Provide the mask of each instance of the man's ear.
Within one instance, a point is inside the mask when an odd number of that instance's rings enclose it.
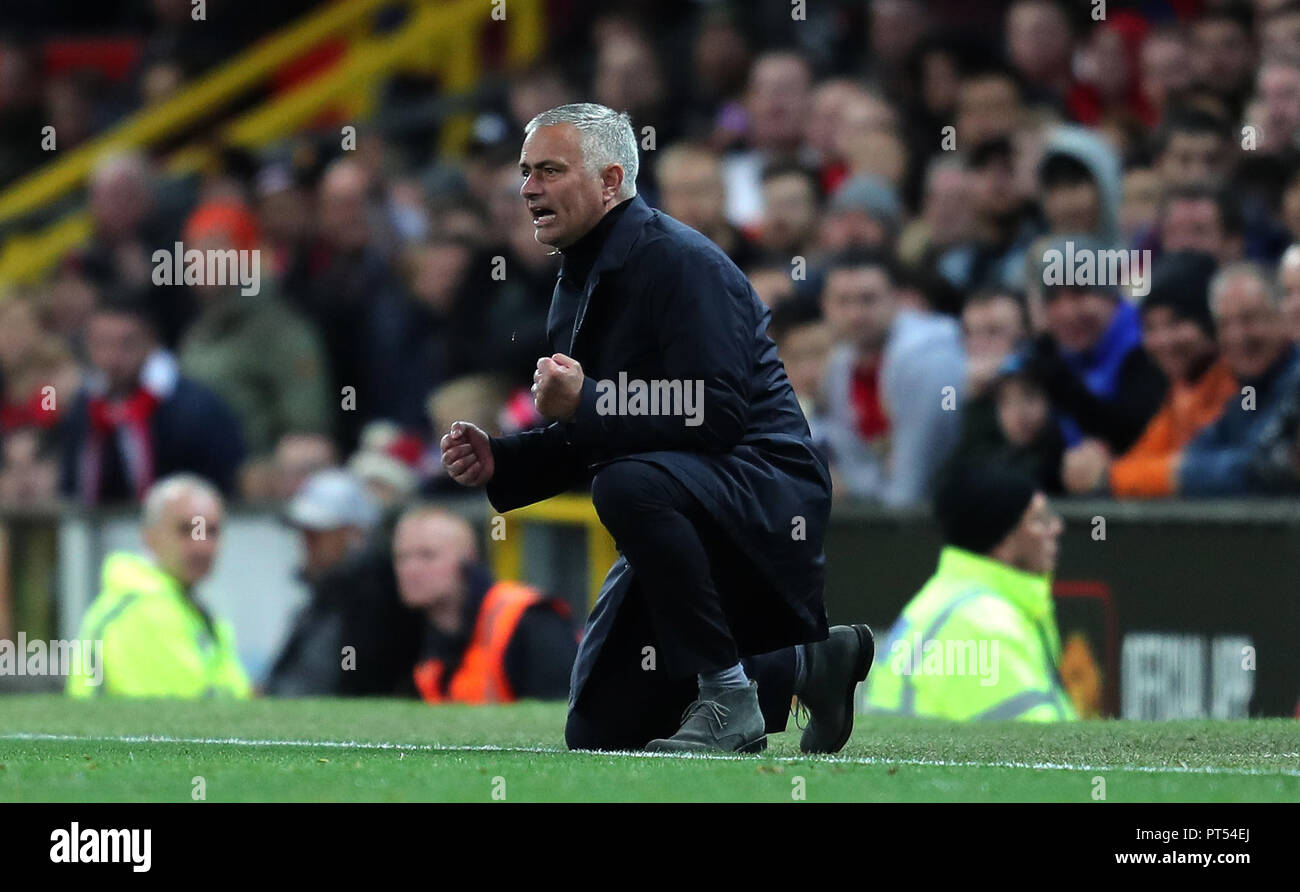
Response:
[[[621,166],[617,164],[608,165],[602,174],[602,199],[607,202],[614,200],[619,195],[624,177],[624,172]]]

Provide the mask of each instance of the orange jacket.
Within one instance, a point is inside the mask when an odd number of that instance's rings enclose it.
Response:
[[[503,581],[495,584],[487,591],[480,606],[471,639],[459,666],[447,685],[447,693],[443,695],[442,678],[444,667],[442,660],[430,659],[419,663],[414,670],[415,684],[423,699],[430,703],[452,702],[478,704],[512,702],[516,699],[509,683],[505,666],[506,652],[525,610],[542,602],[566,617],[570,612],[565,602],[547,598],[533,588],[516,582]]]
[[[1115,496],[1123,498],[1147,498],[1173,495],[1176,489],[1174,462],[1177,455],[1202,429],[1219,417],[1227,400],[1238,392],[1238,383],[1220,358],[1194,382],[1173,382],[1163,405],[1128,452],[1113,462],[1110,469],[1110,488]]]

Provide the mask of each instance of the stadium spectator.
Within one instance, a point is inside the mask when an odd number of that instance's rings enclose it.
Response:
[[[706,235],[726,253],[741,269],[747,269],[758,260],[758,251],[751,241],[726,218],[726,197],[721,160],[717,154],[703,145],[691,143],[677,143],[662,151],[656,169],[661,205],[664,212]]]
[[[179,474],[160,479],[146,494],[143,507],[142,533],[148,558],[120,550],[109,554],[103,563],[101,590],[82,620],[80,640],[102,642],[102,649],[95,653],[100,665],[83,665],[68,677],[66,692],[75,699],[102,696],[242,699],[251,696],[251,685],[237,655],[232,627],[200,603],[195,588],[210,574],[221,545],[223,513],[222,498],[208,482],[192,474]]]
[[[1271,55],[1260,65],[1256,78],[1256,90],[1261,106],[1256,148],[1261,153],[1279,155],[1296,150],[1300,130],[1300,59],[1295,54],[1300,44],[1291,47],[1288,55]]]
[[[997,428],[993,444],[982,452],[990,459],[1002,462],[1026,475],[1043,492],[1054,495],[1064,492],[1062,477],[1065,452],[1064,437],[1052,414],[1052,407],[1045,385],[1034,368],[1016,354],[1008,357],[990,388]],[[973,458],[982,455],[977,448],[959,450],[963,458]]]
[[[960,462],[947,472],[934,497],[934,510],[945,542],[934,574],[904,608],[879,652],[878,664],[868,676],[865,700],[868,711],[960,721],[1009,720],[1045,722],[1077,719],[1077,713],[1060,677],[1061,644],[1050,587],[1063,525],[1043,493],[1024,474],[991,462]]]
[[[15,508],[28,508],[53,505],[57,498],[58,467],[57,442],[49,430],[34,426],[26,426],[7,431],[0,443],[0,507]]]
[[[1144,100],[1151,109],[1157,121],[1162,117],[1166,108],[1181,103],[1193,85],[1193,72],[1189,59],[1191,48],[1184,30],[1176,25],[1165,25],[1152,30],[1143,42],[1140,52],[1141,88]]]
[[[778,161],[797,160],[804,141],[807,112],[811,96],[812,74],[808,63],[798,52],[776,51],[760,55],[752,65],[745,100],[749,121],[746,149],[728,154],[723,163],[727,202],[727,215],[733,224],[742,228],[757,225],[763,214],[761,182],[762,173],[768,164]]]
[[[577,637],[568,604],[515,581],[494,581],[480,561],[472,530],[462,518],[439,508],[416,506],[403,513],[394,532],[393,561],[403,604],[425,616],[424,643],[412,678],[420,697],[428,703],[454,702],[476,704],[510,702],[521,699],[563,699],[569,695],[570,674],[577,649]]]
[[[1044,287],[1045,331],[1032,342],[1027,355],[1030,366],[1048,391],[1068,448],[1067,462],[1094,463],[1129,449],[1163,400],[1166,384],[1162,374],[1142,349],[1140,321],[1136,307],[1122,297],[1113,285],[1078,285],[1053,283]],[[1054,240],[1044,254],[1041,281],[1046,281],[1046,266],[1053,251],[1080,257],[1090,251],[1100,265],[1105,246],[1084,236]]]
[[[893,187],[878,177],[871,175],[863,175],[854,177],[841,185],[826,206],[817,235],[816,243],[817,255],[832,256],[853,250],[872,251],[890,251],[897,236],[902,217],[901,204]]]
[[[1028,315],[1023,297],[1011,292],[983,291],[971,295],[963,305],[961,318],[963,343],[967,358],[961,440],[956,452],[961,455],[981,455],[1000,450],[1006,442],[999,428],[997,405],[997,386],[1004,364],[1029,335]]]
[[[1300,350],[1290,340],[1281,315],[1281,299],[1273,277],[1256,264],[1241,263],[1222,268],[1210,283],[1210,298],[1221,354],[1242,389],[1229,398],[1219,418],[1196,436],[1183,451],[1177,467],[1178,492],[1190,496],[1270,494],[1272,476],[1260,476],[1260,457],[1275,450],[1280,421],[1300,386]]]
[[[1156,168],[1166,190],[1191,186],[1218,186],[1226,180],[1234,145],[1229,136],[1229,127],[1225,120],[1215,113],[1195,106],[1187,105],[1170,110],[1153,137],[1153,154]]]
[[[828,359],[832,346],[832,332],[824,319],[818,302],[810,298],[802,297],[785,301],[774,309],[767,333],[773,340],[811,432],[814,445],[823,451],[823,459],[828,458],[823,428],[825,411],[822,393]],[[833,480],[836,472],[832,467]]]
[[[972,222],[970,234],[941,255],[937,261],[937,270],[956,288],[966,291],[1009,288],[1021,291],[1025,284],[1025,266],[1030,246],[1042,230],[1035,209],[1019,195],[1014,183],[1014,147],[1008,138],[997,137],[973,146],[968,157],[968,173],[972,188]]]
[[[1300,245],[1292,245],[1283,255],[1278,266],[1278,285],[1282,292],[1282,308],[1288,333],[1293,343],[1300,344]]]
[[[227,402],[239,417],[252,463],[266,464],[281,437],[290,432],[328,434],[332,415],[325,388],[324,353],[314,330],[279,298],[273,277],[263,271],[258,292],[246,295],[238,282],[192,285],[201,310],[181,342],[178,357],[181,373],[207,386]],[[260,244],[257,222],[249,210],[232,202],[214,202],[198,207],[187,223],[183,234],[187,250],[237,252],[251,257]]]
[[[1201,186],[1173,188],[1167,192],[1160,215],[1160,249],[1165,252],[1196,251],[1212,255],[1220,265],[1227,265],[1243,258],[1243,224],[1240,210],[1231,195]]]
[[[379,527],[382,515],[359,479],[342,469],[328,469],[310,477],[285,508],[284,520],[300,534],[304,561],[299,574],[309,590],[308,601],[297,614],[261,690],[270,697],[390,695],[400,690],[411,665],[395,655],[412,642],[417,618],[399,606],[387,558],[387,540]]]
[[[321,471],[338,466],[339,460],[337,448],[332,440],[320,434],[294,432],[283,435],[277,444],[270,471],[259,490],[260,498],[285,503],[294,496],[309,477]]]
[[[778,163],[766,167],[762,174],[763,211],[757,239],[758,245],[768,260],[774,263],[789,263],[792,258],[808,255],[813,245],[821,202],[820,190],[815,173],[795,163]]]
[[[400,281],[371,230],[370,192],[372,187],[366,168],[353,159],[333,161],[322,178],[318,195],[319,240],[313,250],[309,275],[299,283],[284,282],[287,295],[322,334],[331,375],[330,391],[335,411],[334,427],[345,450],[353,449],[366,420],[401,417],[403,396],[417,383],[396,345],[402,342],[408,319],[408,305]]]
[[[62,422],[61,494],[88,504],[141,500],[155,481],[183,470],[199,474],[228,494],[234,492],[237,472],[247,455],[240,420],[220,397],[204,386],[181,374],[173,355],[160,348],[147,310],[137,300],[119,298],[100,304],[90,317],[86,337],[91,370]]]
[[[950,454],[960,433],[960,416],[955,410],[964,386],[965,358],[957,326],[951,319],[902,308],[896,291],[897,275],[881,255],[848,255],[831,263],[822,297],[823,312],[838,342],[827,362],[825,385],[827,438],[834,466],[849,494],[893,505],[918,504],[927,497],[933,472]]]
[[[194,318],[192,299],[184,288],[149,287],[153,282],[155,250],[172,248],[178,221],[170,220],[160,204],[152,181],[156,174],[143,154],[127,152],[104,157],[95,168],[89,181],[88,204],[93,230],[90,242],[72,257],[74,267],[102,291],[138,290],[145,295],[161,344],[174,350],[184,328]]]
[[[1156,265],[1151,290],[1141,306],[1144,349],[1169,381],[1169,391],[1164,403],[1132,447],[1107,467],[1100,463],[1089,470],[1098,476],[1071,481],[1072,491],[1092,491],[1109,483],[1109,491],[1119,498],[1167,497],[1175,493],[1178,453],[1204,428],[1218,418],[1228,400],[1239,392],[1237,383],[1226,363],[1219,358],[1207,291],[1217,263],[1210,255],[1190,253],[1165,255]]]
[[[1007,9],[1005,27],[1008,55],[1012,64],[1026,83],[1033,84],[1036,92],[1047,100],[1062,101],[1067,97],[1073,84],[1071,61],[1074,40],[1072,24],[1064,6],[1056,0],[1015,0]]]

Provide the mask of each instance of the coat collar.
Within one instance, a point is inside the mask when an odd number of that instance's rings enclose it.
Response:
[[[626,262],[632,248],[636,243],[646,223],[658,213],[647,205],[639,194],[628,200],[626,207],[606,237],[587,277],[577,311],[568,355],[573,355],[591,296],[602,275],[621,268]]]

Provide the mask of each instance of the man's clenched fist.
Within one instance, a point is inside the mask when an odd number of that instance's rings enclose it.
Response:
[[[495,467],[488,435],[472,423],[457,420],[441,439],[442,462],[455,482],[465,486],[479,486],[488,483],[493,475]]]
[[[543,357],[538,360],[532,391],[538,412],[548,420],[557,421],[569,421],[574,417],[579,405],[584,378],[581,366],[577,361],[563,354],[557,353],[549,357]]]

